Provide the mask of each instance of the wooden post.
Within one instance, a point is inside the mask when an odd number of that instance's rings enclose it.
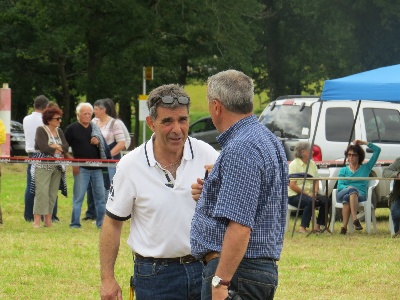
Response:
[[[0,90],[0,118],[3,122],[6,128],[6,135],[7,133],[6,143],[1,146],[0,147],[4,147],[2,149],[2,155],[0,156],[10,156],[10,134],[11,112],[11,89],[9,88],[7,83],[3,83],[3,86]]]

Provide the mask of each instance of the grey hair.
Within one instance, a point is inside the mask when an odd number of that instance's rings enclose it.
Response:
[[[153,120],[157,118],[157,107],[164,107],[172,109],[182,106],[186,106],[189,114],[190,98],[183,88],[176,84],[169,84],[167,85],[163,85],[152,90],[148,96],[147,105],[149,109],[149,115]],[[175,98],[180,97],[186,97],[189,99],[189,103],[185,105],[181,104],[176,101],[170,104],[166,104],[161,101],[162,96],[171,96]]]
[[[99,99],[94,102],[93,106],[101,109],[105,109],[106,110],[106,114],[111,117],[116,118],[115,106],[113,101],[111,99],[107,98],[103,99]]]
[[[92,113],[93,113],[93,108],[92,104],[91,104],[87,102],[82,102],[78,104],[76,108],[76,114],[79,114],[82,108],[84,107],[88,107],[90,108]]]
[[[34,101],[34,107],[35,109],[43,111],[47,106],[49,102],[48,98],[47,97],[43,95],[40,95],[36,97]]]
[[[240,71],[234,70],[226,70],[209,77],[207,84],[207,98],[209,102],[215,99],[219,100],[221,103],[228,111],[241,114],[246,114],[253,111],[254,85],[252,79]]]
[[[294,150],[294,156],[301,159],[302,157],[302,153],[300,153],[304,150],[308,150],[311,149],[311,146],[309,142],[298,142],[295,147]]]

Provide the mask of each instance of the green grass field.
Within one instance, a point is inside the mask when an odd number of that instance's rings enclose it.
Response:
[[[91,222],[83,222],[82,229],[74,230],[69,228],[72,204],[72,171],[68,169],[68,198],[59,195],[59,212],[60,222],[54,224],[52,228],[33,229],[32,223],[26,223],[23,218],[25,181],[26,177],[25,165],[3,164],[1,180],[1,205],[3,212],[4,225],[0,227],[1,246],[0,255],[1,266],[0,271],[0,299],[80,299],[84,300],[99,299],[99,266],[98,243],[99,232]],[[367,235],[364,231],[344,236],[326,233],[307,237],[296,233],[292,239],[291,232],[294,222],[293,217],[289,226],[290,230],[286,235],[281,259],[279,263],[279,286],[275,299],[398,299],[398,280],[400,261],[399,255],[400,239],[391,239],[388,229],[388,209],[377,209],[378,230],[376,234]],[[116,276],[123,290],[124,299],[129,299],[129,279],[132,273],[133,266],[131,253],[126,243],[129,227],[127,222],[124,227],[120,251],[116,266]],[[336,229],[341,228],[338,222]],[[83,211],[87,208],[84,204]]]

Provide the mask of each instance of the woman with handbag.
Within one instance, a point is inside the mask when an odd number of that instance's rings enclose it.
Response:
[[[44,215],[44,227],[52,227],[52,214],[61,180],[62,174],[66,170],[60,165],[38,161],[34,166],[32,175],[34,179],[35,193],[33,212],[34,216],[34,222],[33,226],[36,228],[40,227],[41,215]],[[35,139],[35,148],[38,152],[36,158],[64,158],[64,153],[67,153],[69,146],[64,136],[63,131],[59,128],[62,118],[63,111],[59,108],[54,106],[44,110],[42,114],[43,123],[44,125],[37,128]]]
[[[110,150],[113,159],[121,159],[121,151],[125,149],[125,135],[120,120],[113,118],[111,115],[112,106],[110,105],[111,99],[100,99],[94,102],[94,112],[95,118],[93,118],[92,122],[97,125],[100,129],[105,140]],[[115,172],[115,167],[109,167],[110,182]]]

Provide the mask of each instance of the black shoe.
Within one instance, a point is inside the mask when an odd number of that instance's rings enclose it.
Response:
[[[89,217],[86,217],[82,218],[82,221],[96,220],[96,218]]]
[[[340,234],[345,235],[346,235],[347,231],[347,229],[343,227],[342,226],[340,233]]]
[[[55,217],[53,218],[52,219],[53,224],[55,222],[59,222],[60,221],[58,217]]]
[[[355,228],[355,230],[363,230],[363,227],[361,225],[359,220],[357,218],[353,223],[353,224]]]

